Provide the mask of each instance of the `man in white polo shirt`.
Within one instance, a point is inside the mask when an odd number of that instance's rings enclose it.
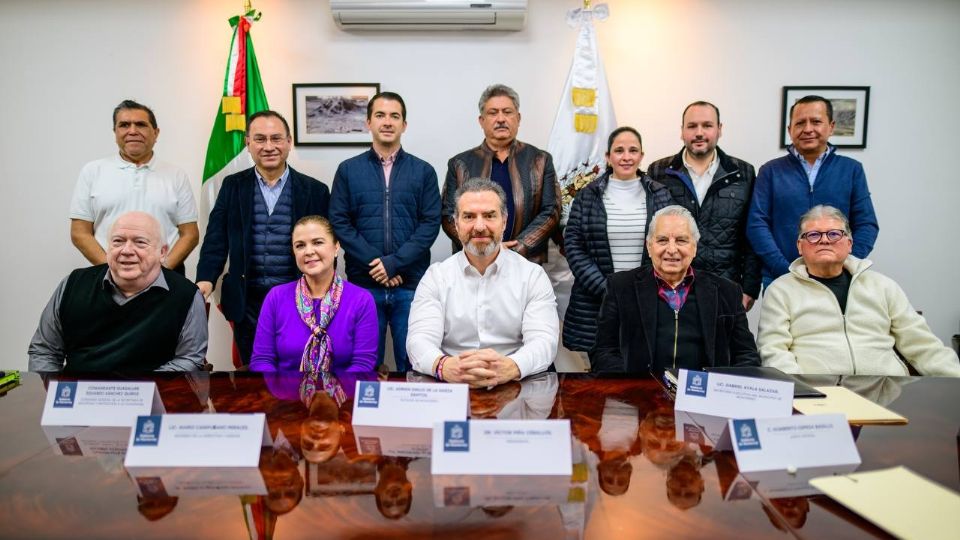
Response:
[[[502,247],[507,218],[505,193],[499,185],[487,179],[474,178],[463,183],[455,193],[455,222],[458,239],[465,248],[444,261],[430,266],[419,284],[411,307],[407,338],[408,357],[414,369],[443,381],[467,383],[476,387],[491,387],[544,371],[552,364],[558,348],[559,324],[554,293],[545,271],[516,252]]]
[[[160,222],[164,239],[170,247],[163,264],[166,268],[174,269],[183,274],[183,261],[198,244],[197,209],[187,175],[180,169],[155,159],[153,148],[159,134],[156,118],[152,110],[146,106],[131,100],[124,100],[113,111],[113,129],[119,150],[119,154],[86,164],[81,171],[74,193],[70,211],[72,242],[92,265],[105,264],[109,226],[121,215],[130,211],[142,211],[150,214]]]

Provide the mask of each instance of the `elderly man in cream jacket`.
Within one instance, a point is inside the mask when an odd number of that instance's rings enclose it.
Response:
[[[914,310],[902,289],[891,279],[870,269],[873,262],[850,255],[854,240],[846,216],[836,208],[820,205],[809,210],[801,219],[797,246],[801,257],[790,264],[790,272],[774,281],[764,295],[761,311],[758,345],[763,364],[790,373],[833,374],[908,375],[907,361],[922,375],[960,376],[960,362],[955,352],[945,346],[930,330],[923,317]]]

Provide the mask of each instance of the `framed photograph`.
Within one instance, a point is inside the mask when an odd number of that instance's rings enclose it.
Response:
[[[790,121],[790,108],[799,99],[808,95],[818,95],[830,100],[833,107],[833,115],[835,123],[834,135],[828,141],[839,148],[866,148],[870,86],[849,87],[845,86],[783,86],[781,137],[780,147],[784,148],[791,143],[788,128]]]
[[[366,146],[371,144],[371,138],[366,126],[366,111],[368,100],[381,90],[379,83],[314,83],[312,84],[293,84],[293,118],[294,144],[298,146]]]

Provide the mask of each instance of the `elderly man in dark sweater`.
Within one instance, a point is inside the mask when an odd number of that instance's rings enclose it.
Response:
[[[761,365],[754,338],[748,327],[740,286],[734,282],[710,273],[692,268],[691,263],[696,255],[699,233],[695,219],[687,209],[676,204],[659,210],[654,216],[647,231],[647,248],[653,265],[616,273],[609,278],[599,317],[597,339],[591,354],[592,370],[596,372],[658,373],[670,368],[701,369],[708,366]]]
[[[208,336],[204,302],[195,285],[179,274],[160,266],[168,251],[168,245],[161,235],[159,222],[151,215],[141,212],[129,212],[120,216],[111,228],[108,237],[107,263],[75,270],[61,282],[43,312],[39,325],[29,346],[29,369],[37,372],[164,371],[187,371],[201,368],[206,351]]]

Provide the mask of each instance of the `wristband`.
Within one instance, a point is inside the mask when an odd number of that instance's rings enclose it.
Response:
[[[435,378],[440,381],[444,381],[442,373],[442,369],[445,362],[451,356],[447,355],[443,355],[438,362],[437,367],[435,374]]]

